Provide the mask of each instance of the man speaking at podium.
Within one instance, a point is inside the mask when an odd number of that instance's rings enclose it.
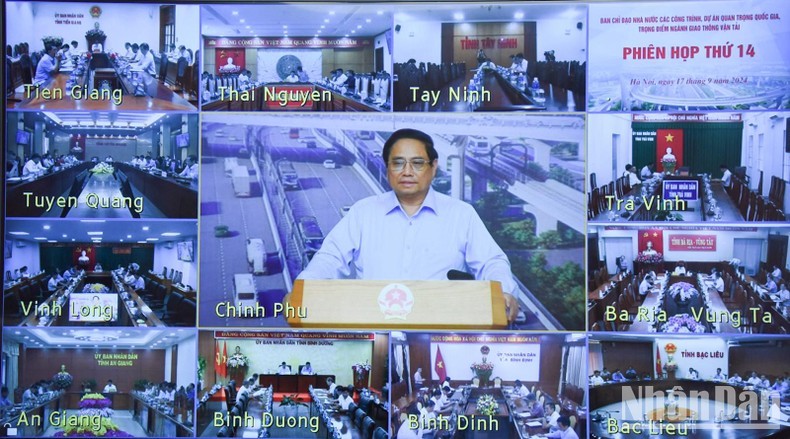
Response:
[[[464,274],[477,280],[498,281],[502,284],[509,321],[513,321],[518,313],[518,305],[514,295],[518,287],[513,279],[508,258],[496,243],[471,205],[437,192],[431,188],[431,183],[436,174],[438,155],[430,135],[414,129],[401,129],[394,132],[384,145],[382,155],[387,167],[388,178],[392,191],[366,198],[354,204],[347,215],[334,227],[308,265],[299,275],[298,279],[346,279],[352,276],[352,263],[357,278],[373,280],[440,280],[462,278]]]

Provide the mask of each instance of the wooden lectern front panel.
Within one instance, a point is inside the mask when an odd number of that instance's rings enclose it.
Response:
[[[303,308],[305,318],[289,317],[288,322],[290,326],[319,328],[330,327],[351,328],[436,329],[490,329],[505,328],[507,324],[504,299],[500,283],[484,281],[378,281],[356,280],[296,280],[289,305]]]

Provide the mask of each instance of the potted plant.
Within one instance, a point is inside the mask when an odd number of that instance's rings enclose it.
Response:
[[[203,357],[199,357],[198,360],[197,377],[199,386],[198,391],[200,391],[204,386],[203,380],[207,363],[206,359]]]
[[[285,395],[280,403],[280,407],[284,409],[287,417],[295,417],[298,411],[298,407],[301,406],[307,407],[309,406],[301,401],[297,394]]]
[[[63,38],[61,37],[50,36],[46,36],[42,38],[42,41],[44,45],[45,50],[49,47],[53,46],[57,46],[59,49],[63,44]]]

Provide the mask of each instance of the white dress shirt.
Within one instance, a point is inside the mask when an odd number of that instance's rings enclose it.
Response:
[[[511,293],[518,289],[512,275],[508,258],[494,240],[472,206],[430,189],[420,210],[411,217],[405,214],[393,191],[369,197],[357,202],[326,237],[321,248],[314,256],[304,271],[299,274],[299,279],[337,279],[350,277],[353,263],[358,279],[393,280],[447,280],[447,271],[452,269],[470,272],[477,280],[493,280],[501,282],[504,292]]]
[[[35,163],[32,159],[27,161],[23,168],[22,177],[27,176],[31,174],[35,174],[41,172],[42,172],[46,169],[39,164]]]
[[[156,70],[154,57],[150,50],[142,56],[139,62],[139,68],[150,75],[154,77],[156,76]],[[142,52],[137,53],[143,53]]]

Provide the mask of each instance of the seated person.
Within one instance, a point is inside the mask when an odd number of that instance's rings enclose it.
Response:
[[[678,276],[683,276],[687,275],[687,271],[686,270],[684,261],[679,261],[672,274]]]
[[[716,370],[716,374],[713,376],[712,380],[714,381],[721,382],[725,381],[725,377],[722,373],[722,369],[721,368],[717,368]]]
[[[341,387],[341,393],[339,397],[338,396],[338,401],[340,405],[341,410],[348,411],[349,406],[353,402],[353,398],[350,395],[351,392],[353,392],[353,386],[347,387]]]
[[[8,387],[4,386],[0,389],[0,411],[7,409],[5,408],[13,407],[14,404],[10,401],[8,397],[9,395],[9,391]]]
[[[290,375],[291,373],[291,367],[287,365],[285,361],[283,361],[280,365],[277,370],[277,374],[282,375]]]
[[[789,301],[790,301],[790,290],[787,289],[787,285],[783,283],[782,283],[778,290],[774,296],[774,300],[782,302]]]
[[[612,375],[612,381],[617,382],[625,382],[626,380],[625,376],[621,373],[620,369],[615,369],[614,373]]]
[[[22,396],[22,403],[33,403],[36,399],[38,395],[38,385],[34,384],[25,390]]]
[[[241,400],[243,395],[248,395],[252,386],[252,382],[249,380],[243,380],[242,383],[241,387],[238,389],[236,397],[236,403],[239,403]]]
[[[579,439],[578,436],[574,430],[570,425],[570,419],[565,416],[560,416],[557,420],[558,430],[553,432],[548,433],[545,437],[547,438],[570,439]]]
[[[734,373],[727,381],[728,384],[735,385],[739,385],[743,383],[743,381],[739,375],[738,373]]]
[[[624,375],[626,379],[630,380],[634,380],[638,379],[638,375],[636,371],[630,366],[629,366],[626,371]]]
[[[302,367],[301,374],[304,375],[311,375],[315,374],[310,362],[306,362],[304,366]]]
[[[423,433],[420,422],[403,422],[399,428],[397,434],[396,439],[422,439]],[[414,405],[409,410],[408,415],[410,419],[420,419],[420,410]]]
[[[490,58],[485,58],[485,59],[482,64],[478,65],[480,69],[496,69],[496,64],[492,62]]]
[[[697,380],[699,380],[699,373],[693,368],[689,368],[689,370],[687,376],[688,379]]]
[[[771,275],[767,275],[767,282],[763,286],[767,291],[768,289],[768,294],[773,294],[777,292],[777,288],[778,288],[776,283]]]
[[[526,398],[527,407],[530,411],[530,418],[542,418],[544,415],[544,409],[543,405],[537,399],[535,394],[529,394]]]
[[[420,426],[422,430],[422,438],[425,439],[435,437],[436,429],[429,428],[435,425],[436,416],[435,411],[435,404],[433,400],[428,400],[420,409]]]
[[[138,275],[135,279],[131,285],[134,290],[139,291],[144,289],[145,287],[145,283],[142,275]]]
[[[641,296],[645,296],[653,289],[654,285],[654,281],[651,274],[646,274],[639,286],[639,293]]]
[[[197,180],[199,173],[199,166],[197,162],[197,158],[193,155],[187,157],[186,165],[183,170],[179,174],[179,176],[185,178],[189,178],[193,180]]]
[[[600,374],[602,379],[605,381],[607,381],[611,379],[611,372],[607,370],[609,369],[605,367],[604,367]]]
[[[451,380],[452,379],[448,376],[446,376],[444,380],[442,382],[440,386],[440,388],[444,389],[445,387],[450,389],[450,391],[451,395],[454,391],[450,384]]]
[[[637,168],[631,164],[627,164],[624,172],[622,176],[628,178],[629,186],[633,187],[637,185],[642,184],[638,177],[636,173],[637,172]]]
[[[128,59],[132,58],[134,55],[134,53],[132,51],[132,47],[131,43],[127,42],[124,45],[124,46],[126,50],[125,54],[121,57]]]
[[[297,74],[299,78],[299,82],[309,82],[309,77],[307,73],[303,71],[303,70],[302,66],[298,66],[297,69]]]
[[[104,270],[103,269],[100,263],[97,262],[94,267],[94,271],[100,272]]]
[[[414,384],[416,388],[420,388],[422,387],[424,383],[424,379],[422,376],[422,370],[419,366],[414,374]]]
[[[554,403],[548,403],[548,402],[544,404],[544,415],[543,427],[548,428],[550,432],[556,431],[558,429],[557,420],[561,415],[556,411],[556,407]]]
[[[751,375],[746,382],[750,385],[753,386],[758,386],[762,384],[762,382],[755,372],[752,372]]]
[[[589,378],[589,382],[591,386],[595,386],[604,384],[604,380],[601,375],[601,371],[599,370],[595,370],[593,376]]]
[[[284,79],[283,81],[289,83],[295,83],[299,82],[299,77],[296,71],[297,70],[292,70]]]
[[[56,75],[57,75],[61,66],[60,48],[56,45],[51,45],[45,49],[47,50],[36,66],[35,75],[33,80],[34,84],[42,84],[48,81]],[[38,154],[34,154],[35,157]]]
[[[645,373],[642,378],[643,381],[651,381],[652,379],[651,375],[649,373]]]
[[[326,379],[326,380],[328,387],[328,394],[332,396],[333,397],[335,397],[335,393],[337,388],[337,386],[335,383],[333,378],[330,377]]]
[[[38,154],[33,154],[29,160],[25,164],[22,170],[22,177],[26,177],[29,176],[33,177],[37,174],[42,173],[46,171],[46,167],[42,163],[41,156]]]
[[[111,379],[110,379],[104,387],[102,393],[113,393],[117,392],[117,388],[113,383]]]
[[[23,266],[20,270],[20,278],[23,279],[28,279],[32,276],[31,275],[28,270],[28,268],[27,266]]]
[[[250,381],[255,385],[257,385],[259,382],[259,374],[255,373],[249,377],[248,380],[252,380]]]
[[[435,406],[435,410],[442,414],[449,414],[452,410],[453,404],[449,402],[445,403],[446,400],[443,394],[443,392],[438,389],[435,389],[432,394],[431,402],[432,400]]]
[[[242,70],[237,78],[239,87],[242,88],[246,88],[250,83],[251,72],[248,70]]]
[[[529,390],[521,381],[517,379],[514,384],[514,394],[520,397],[524,398],[530,395],[531,392]]]

